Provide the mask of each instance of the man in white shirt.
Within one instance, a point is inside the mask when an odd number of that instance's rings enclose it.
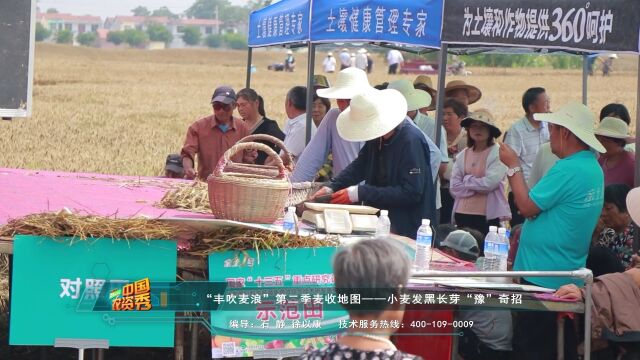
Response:
[[[367,51],[367,50],[363,48],[359,50],[356,56],[355,64],[356,68],[363,70],[363,71],[367,71],[368,62]]]
[[[286,148],[295,160],[303,151],[306,145],[306,97],[307,91],[306,87],[296,86],[289,90],[286,97],[285,104],[285,109],[288,119],[284,128],[285,138],[284,143]],[[311,131],[312,137],[315,133],[317,127],[311,122],[312,127]]]
[[[351,55],[348,50],[349,49],[343,48],[339,54],[339,58],[341,66],[341,70],[343,70],[351,66]]]
[[[398,70],[398,68],[403,62],[404,64],[404,59],[402,54],[399,50],[393,49],[392,49],[388,52],[387,57],[387,62],[389,66],[388,73],[389,74],[396,74]]]
[[[331,52],[329,52],[323,62],[323,68],[325,73],[331,73],[335,72],[336,66],[336,60]]]
[[[298,182],[313,181],[330,153],[333,157],[333,175],[337,176],[357,157],[360,150],[364,146],[364,142],[352,142],[343,139],[338,133],[336,124],[338,115],[349,107],[351,97],[373,90],[364,71],[354,68],[348,68],[339,72],[333,85],[326,89],[318,89],[316,92],[318,96],[330,99],[335,99],[338,107],[329,110],[320,124],[316,134],[302,153],[291,177],[291,182]]]
[[[540,149],[543,144],[549,142],[549,131],[546,123],[535,120],[533,117],[535,113],[546,113],[550,112],[550,100],[546,93],[545,89],[540,87],[529,88],[523,95],[522,100],[522,105],[525,112],[525,116],[514,123],[505,134],[504,142],[512,148],[518,157],[525,181],[528,183],[533,164]],[[509,198],[512,214],[511,226],[525,222],[518,212],[513,199],[513,194],[509,193]]]

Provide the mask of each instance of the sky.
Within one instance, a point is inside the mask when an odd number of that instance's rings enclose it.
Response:
[[[37,4],[42,12],[50,8],[54,8],[63,13],[70,13],[76,15],[91,15],[103,17],[119,15],[132,15],[131,10],[139,5],[144,6],[152,11],[163,6],[167,6],[173,13],[181,13],[193,4],[194,0],[97,0],[39,0]],[[233,5],[245,5],[249,0],[229,0]]]

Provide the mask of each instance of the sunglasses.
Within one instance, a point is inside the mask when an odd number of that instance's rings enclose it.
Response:
[[[216,101],[213,105],[214,110],[219,111],[219,110],[230,111],[232,108],[233,107],[229,104],[225,104],[217,102]]]

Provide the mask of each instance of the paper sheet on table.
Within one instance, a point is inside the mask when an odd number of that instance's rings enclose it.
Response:
[[[506,284],[504,283],[490,283],[481,278],[462,278],[458,277],[452,278],[423,277],[419,278],[411,278],[409,282],[411,284],[438,285],[452,287],[484,289],[506,290],[511,291],[542,292],[554,292],[556,290],[532,285],[517,284],[511,283]],[[445,273],[447,272],[431,271],[435,273]]]

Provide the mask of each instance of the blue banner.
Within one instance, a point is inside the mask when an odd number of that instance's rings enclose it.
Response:
[[[316,42],[384,42],[412,46],[439,48],[442,23],[443,0],[423,0],[419,1],[403,0],[376,0],[370,1],[334,0],[332,1],[313,1],[312,12],[311,41]]]
[[[251,13],[249,25],[249,33],[248,46],[255,47],[293,43],[301,43],[309,41],[309,30],[310,4],[309,0],[282,0],[282,1]]]

